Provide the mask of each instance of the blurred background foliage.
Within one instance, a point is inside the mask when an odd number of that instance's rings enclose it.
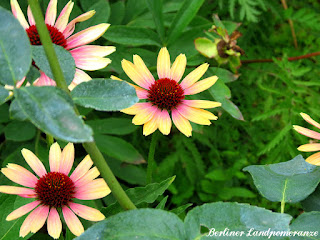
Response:
[[[153,1],[139,0],[118,1],[112,0],[77,0],[70,18],[92,9],[96,10],[95,16],[89,20],[78,25],[76,31],[107,21],[111,26],[97,42],[101,45],[112,45],[117,47],[117,51],[110,56],[112,63],[104,69],[89,73],[92,78],[108,78],[113,75],[129,81],[121,67],[121,59],[132,60],[133,53],[140,55],[154,75],[156,72],[156,59],[161,46],[168,46],[172,62],[178,54],[185,53],[188,60],[187,73],[205,61],[211,64],[207,75],[218,75],[220,79],[212,88],[195,97],[199,99],[208,99],[222,102],[223,107],[214,111],[220,118],[209,126],[194,126],[193,137],[187,138],[174,128],[169,136],[160,136],[156,152],[156,163],[155,182],[160,182],[174,175],[175,179],[164,196],[159,198],[153,205],[166,202],[166,209],[174,209],[179,206],[191,203],[195,206],[205,202],[224,201],[234,201],[247,203],[279,211],[279,203],[271,203],[259,195],[249,174],[241,170],[248,165],[276,163],[286,161],[299,154],[296,147],[307,142],[307,138],[298,134],[291,129],[293,124],[306,126],[299,114],[304,111],[316,120],[320,120],[319,69],[319,58],[315,57],[296,61],[287,61],[287,57],[297,56],[319,51],[320,3],[314,0],[288,0],[288,10],[284,9],[280,1],[246,0],[185,1],[179,0],[163,0],[163,28],[159,19],[158,6],[152,6]],[[95,132],[95,138],[100,149],[106,156],[114,172],[125,188],[145,186],[146,162],[151,136],[143,137],[141,126],[134,126],[131,122],[131,117],[117,112],[100,112],[89,109],[81,108],[81,113]],[[25,147],[35,151],[45,159],[47,155],[47,148],[45,138],[32,124],[10,119],[9,103],[0,105],[0,158],[2,167],[11,161],[24,165],[20,152]],[[273,59],[274,63],[259,63],[243,64],[236,69],[230,69],[228,64],[219,65],[214,59],[206,58],[197,51],[194,44],[195,39],[199,37],[208,37],[207,32],[214,23],[213,14],[217,14],[225,27],[233,30],[241,23],[237,30],[243,34],[237,40],[237,44],[246,53],[239,59]],[[302,209],[300,204],[287,206],[286,212],[296,216]],[[298,44],[295,49],[288,19],[292,19]],[[77,160],[82,159],[86,152],[78,145]],[[58,0],[58,13],[65,4],[68,0]],[[18,1],[25,13],[27,8],[27,1]],[[8,1],[1,1],[0,6],[10,9]],[[44,10],[49,1],[45,0],[41,2]],[[5,183],[5,177],[1,174],[0,181]],[[186,9],[193,9],[186,17]]]

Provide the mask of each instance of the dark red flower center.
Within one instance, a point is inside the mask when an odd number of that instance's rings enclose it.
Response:
[[[184,98],[184,92],[180,85],[174,80],[168,79],[169,78],[164,78],[158,80],[154,82],[148,91],[148,100],[158,107],[158,108],[163,109],[170,110],[180,104],[181,102]]]
[[[75,186],[72,180],[66,175],[62,173],[56,172],[49,172],[44,176],[40,178],[36,184],[35,189],[36,194],[37,192],[37,199],[42,203],[40,204],[46,205],[52,207],[59,208],[68,204],[73,197],[75,190]]]
[[[47,27],[51,37],[52,42],[57,45],[59,45],[65,48],[66,48],[67,44],[67,42],[64,36],[58,29],[53,26],[46,24]],[[27,32],[29,38],[32,45],[42,45],[40,39],[38,32],[35,25],[33,25],[26,29],[26,33]]]

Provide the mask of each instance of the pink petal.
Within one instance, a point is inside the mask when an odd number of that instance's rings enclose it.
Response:
[[[85,45],[71,50],[70,52],[74,58],[81,57],[95,56],[96,57],[104,57],[111,54],[111,53],[115,52],[116,48],[113,46],[107,46],[89,45]]]
[[[172,125],[172,122],[170,117],[168,111],[164,109],[164,110],[161,111],[158,122],[159,127],[158,125],[159,130],[162,134],[167,135],[170,133]]]
[[[93,71],[105,68],[107,65],[111,63],[111,61],[109,58],[105,58],[93,56],[80,57],[78,56],[79,57],[74,57],[75,63],[77,68],[84,70],[91,71]]]
[[[74,147],[73,143],[68,143],[63,150],[61,158],[61,163],[59,171],[64,174],[69,175],[71,169],[74,161],[75,153]]]
[[[11,0],[10,3],[11,3],[11,7],[13,15],[15,16],[23,27],[25,29],[29,28],[29,25],[25,18],[25,17],[17,1],[18,0]]]
[[[56,85],[55,81],[47,76],[44,72],[40,71],[40,77],[35,81],[34,81],[33,85],[38,86],[56,86]]]
[[[22,196],[28,198],[32,198],[36,197],[36,193],[35,193],[34,189],[24,188],[25,187],[8,186],[0,186],[0,192],[7,194],[10,194]]]
[[[35,25],[35,21],[32,13],[31,10],[30,6],[28,6],[27,10],[28,20],[30,24],[30,26]]]
[[[57,239],[59,238],[62,231],[62,224],[60,219],[59,214],[55,208],[51,208],[50,211],[48,218],[47,224],[47,228],[49,235],[55,239]]]
[[[304,120],[316,127],[320,129],[320,124],[315,121],[308,115],[304,113],[300,113],[300,114],[303,118]]]
[[[17,209],[13,211],[7,216],[6,221],[11,221],[21,217],[28,213],[40,204],[40,201],[34,201],[32,202],[22,206]]]
[[[146,66],[144,62],[139,55],[134,55],[133,58],[133,62],[136,68],[136,69],[140,74],[143,78],[144,80],[147,84],[146,89],[149,89],[151,86],[155,81],[154,77],[153,76],[149,70]]]
[[[192,127],[189,121],[184,117],[175,109],[173,109],[172,112],[172,119],[175,125],[178,129],[181,132],[188,137],[190,137],[192,134]]]
[[[143,88],[147,89],[150,87],[150,83],[147,81],[146,81],[144,76],[141,72],[141,70],[137,69],[137,67],[132,63],[131,62],[124,59],[121,62],[122,67],[127,76],[135,83],[139,86],[143,87]]]
[[[8,167],[6,168],[2,168],[1,171],[7,178],[14,182],[19,184],[23,186],[34,188],[38,180],[33,174],[26,169],[18,165],[14,164],[8,164]]]
[[[147,99],[149,94],[150,93],[146,90],[142,88],[135,86],[136,93],[138,98],[141,99]]]
[[[93,164],[93,163],[89,155],[87,155],[79,164],[73,172],[70,177],[70,179],[74,182],[75,182],[79,179],[86,174]]]
[[[105,219],[105,217],[101,212],[96,209],[83,205],[71,202],[70,204],[69,202],[69,206],[72,210],[74,212],[80,217],[90,221],[100,221],[104,219]]]
[[[97,168],[98,167],[94,167],[91,169],[83,176],[74,183],[75,185],[75,187],[79,187],[85,184],[88,184],[89,183],[100,175],[100,173]]]
[[[69,38],[67,40],[67,46],[66,48],[67,50],[84,45],[90,43],[94,41],[103,35],[110,25],[111,24],[102,23],[95,26],[90,27],[75,34]]]
[[[170,65],[171,65],[169,52],[168,51],[166,47],[162,47],[158,55],[157,62],[157,74],[158,72],[159,79],[166,78],[170,78]]]
[[[54,26],[55,27],[61,32],[63,32],[65,29],[68,23],[70,14],[73,8],[74,4],[73,2],[69,1],[65,6],[61,12],[60,13],[59,17],[58,17],[56,22]]]
[[[95,13],[95,11],[93,10],[82,14],[74,19],[65,27],[65,25],[62,25],[64,26],[59,28],[62,32],[63,30],[63,35],[67,38],[74,32],[75,28],[75,26],[77,23],[85,21],[91,18]]]
[[[36,217],[34,218],[33,223],[31,227],[31,232],[34,233],[35,233],[41,229],[44,225],[48,216],[49,210],[49,206],[41,205],[37,208],[38,212],[38,213]]]
[[[48,5],[45,16],[45,23],[49,25],[54,26],[55,20],[56,20],[57,10],[57,0],[51,0]]]
[[[106,196],[111,192],[109,188],[105,182],[102,178],[100,178],[92,181],[87,184],[83,185],[80,187],[76,188],[76,192],[74,196],[74,197],[79,199],[82,200],[90,200],[102,198]]]
[[[56,141],[56,143],[52,144],[50,148],[49,155],[49,160],[50,168],[51,172],[59,172],[59,168],[61,160],[61,150],[59,145]]]
[[[77,236],[81,235],[84,231],[84,230],[83,226],[78,218],[68,207],[64,206],[63,208],[62,206],[62,210],[64,218],[68,227],[73,234]]]
[[[301,134],[306,136],[312,138],[319,140],[320,140],[320,133],[314,131],[300,126],[295,125],[293,126],[294,130],[295,130]]]

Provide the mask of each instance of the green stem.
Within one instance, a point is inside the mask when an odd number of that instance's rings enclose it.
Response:
[[[37,129],[37,131],[35,141],[35,153],[38,157],[39,153],[39,144],[41,133],[40,129]]]
[[[29,2],[36,24],[37,29],[40,37],[41,42],[43,46],[51,68],[55,80],[58,87],[70,94],[69,90],[63,75],[56,55],[51,40],[48,30],[44,22],[44,20],[38,0],[29,0]],[[124,191],[112,172],[104,158],[102,154],[94,142],[83,143],[84,147],[97,167],[101,175],[104,179],[110,188],[112,193],[124,210],[135,209],[137,208],[135,206]],[[75,112],[79,115],[79,110],[75,107]]]
[[[281,201],[281,213],[284,213],[285,205],[285,201]]]
[[[46,134],[47,145],[49,149],[50,147],[54,142],[54,139],[52,135],[48,134]]]
[[[152,137],[149,150],[148,158],[147,175],[147,184],[152,183],[152,173],[154,168],[155,162],[154,158],[156,145],[158,136],[158,133],[156,132],[152,134]]]

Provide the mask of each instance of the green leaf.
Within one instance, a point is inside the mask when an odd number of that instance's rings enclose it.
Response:
[[[75,63],[74,59],[69,51],[65,50],[62,46],[60,46],[53,44],[62,71],[65,79],[68,85],[73,81],[75,73]],[[34,60],[36,65],[50,78],[54,80],[54,77],[52,72],[43,47],[42,45],[38,46],[32,46],[32,50],[33,60]]]
[[[270,228],[271,231],[289,231],[289,224],[292,218],[290,215],[286,214],[275,213],[267,209],[251,206],[247,204],[217,202],[202,205],[189,211],[185,219],[185,228],[188,239],[216,239],[212,235],[207,237],[208,238],[203,237],[209,234],[210,230],[221,231],[223,232],[226,228],[232,231],[243,231],[242,236],[220,236],[219,239],[244,239],[246,240],[250,238],[257,240],[262,239],[260,240],[266,239],[266,237],[260,236],[252,236],[253,232],[249,232],[252,227],[255,231],[266,231]],[[200,233],[200,226],[207,228],[205,233]],[[270,239],[285,239],[287,238],[275,237]],[[251,236],[247,235],[251,233]]]
[[[291,235],[290,240],[306,240],[311,239],[309,240],[319,239],[319,235],[320,217],[320,212],[312,212],[308,213],[303,213],[296,219],[293,222],[290,226],[290,231],[294,232],[307,233],[310,235],[300,236],[292,236]],[[316,231],[317,235],[314,235]]]
[[[124,2],[120,1],[115,1],[117,2],[112,3],[110,7],[111,9],[111,14],[109,19],[109,23],[112,25],[117,25],[121,24],[123,19],[125,15],[125,7]]]
[[[152,14],[153,18],[158,34],[161,41],[163,41],[165,36],[164,37],[165,32],[164,31],[163,12],[162,13],[163,7],[163,0],[146,0],[149,9]]]
[[[131,46],[137,46],[148,45],[161,46],[158,37],[156,33],[149,29],[136,27],[120,26],[111,26],[108,30],[103,36],[103,37],[112,42]]]
[[[289,161],[275,164],[265,165],[256,165],[248,166],[242,170],[247,171],[252,175],[255,185],[261,194],[261,195],[271,201],[278,202],[290,202],[292,203],[301,201],[311,194],[317,186],[320,180],[320,168],[305,162],[301,155],[300,155]]]
[[[0,105],[4,103],[8,100],[9,95],[9,91],[4,88],[5,87],[0,86]]]
[[[238,79],[239,75],[235,74],[234,74],[228,70],[223,68],[214,67],[210,67],[209,70],[221,80],[225,83],[233,82],[234,81]]]
[[[31,139],[35,136],[36,132],[36,128],[29,122],[12,121],[6,126],[4,130],[5,136],[6,139],[9,140],[20,142],[21,141],[26,141]]]
[[[168,199],[168,196],[165,196],[161,201],[156,207],[156,209],[162,209],[162,211],[165,207],[165,205]]]
[[[9,109],[10,117],[10,118],[21,121],[24,121],[28,119],[27,115],[24,113],[17,100],[14,99],[11,104]]]
[[[200,53],[201,54],[208,58],[213,58],[218,55],[217,49],[217,45],[213,42],[207,38],[205,38],[199,37],[194,40],[195,47]]]
[[[30,67],[31,63],[31,53],[30,42],[26,32],[17,19],[8,11],[1,7],[0,8],[0,22],[2,23],[0,26],[0,82],[4,84],[13,85],[24,77],[28,71]]]
[[[133,132],[137,129],[137,126],[133,124],[131,119],[123,118],[109,118],[105,119],[99,119],[86,121],[86,125],[87,123],[93,130],[95,134],[105,134],[124,135],[129,134]]]
[[[230,90],[221,79],[218,79],[216,83],[210,88],[208,90],[211,95],[212,95],[214,99],[222,104],[222,108],[226,111],[233,117],[240,120],[244,120],[243,116],[241,112],[235,104],[229,100],[231,96],[231,94]]]
[[[109,79],[94,79],[88,82],[84,82],[76,86],[71,93],[73,99],[75,103],[85,107],[93,108],[100,111],[118,111],[129,107],[139,101],[134,88],[124,81],[120,81]]]
[[[184,3],[176,15],[168,31],[168,45],[174,42],[182,33],[195,16],[198,11],[202,5],[204,1],[205,0],[185,0]]]
[[[147,186],[143,187],[139,187],[133,188],[126,190],[126,193],[131,200],[135,205],[138,205],[142,203],[153,203],[159,196],[163,194],[165,190],[169,187],[176,177],[174,176],[165,180],[160,183],[156,183],[148,184]],[[114,199],[108,207],[104,208],[103,207],[101,211],[107,216],[110,215],[113,215],[121,211],[121,207],[118,202],[117,203]],[[106,197],[110,199],[110,196]]]
[[[320,200],[319,202],[320,196],[320,185],[318,185],[318,186],[314,192],[301,202],[302,206],[304,210],[304,211],[308,212],[313,211],[320,211]]]
[[[22,217],[12,221],[7,221],[5,220],[8,215],[14,210],[24,205],[33,201],[35,200],[33,199],[27,198],[23,198],[19,196],[13,195],[1,194],[0,201],[0,219],[2,219],[2,221],[0,227],[0,239],[3,240],[8,240],[19,239],[19,234],[20,228],[25,217]],[[34,234],[30,233],[24,238],[28,239]]]
[[[110,239],[117,240],[132,239],[155,240],[182,240],[186,237],[182,220],[172,213],[157,209],[138,209],[120,213],[96,224],[91,227],[80,236],[76,238],[76,240],[99,239]]]
[[[58,88],[45,86],[47,87],[24,87],[14,90],[14,94],[19,105],[23,112],[33,124],[44,132],[51,135],[55,138],[71,142],[83,142],[92,141],[92,129],[86,126],[82,120],[74,111],[70,97],[64,92]]]
[[[9,108],[7,104],[2,104],[4,105],[0,105],[0,123],[5,123],[9,121],[10,120],[9,117]]]
[[[171,212],[179,216],[180,214],[184,213],[186,209],[193,205],[192,203],[188,203],[188,204],[183,205],[173,209],[169,212]]]
[[[31,84],[37,79],[40,77],[40,73],[38,69],[36,67],[32,66],[31,66],[28,73],[26,77],[26,82],[29,82]]]
[[[102,152],[109,156],[119,160],[123,162],[125,162],[133,164],[138,164],[145,163],[145,161],[143,157],[130,143],[122,139],[117,137],[104,135],[98,135],[100,134],[96,135],[95,136],[95,140],[97,145]]]

